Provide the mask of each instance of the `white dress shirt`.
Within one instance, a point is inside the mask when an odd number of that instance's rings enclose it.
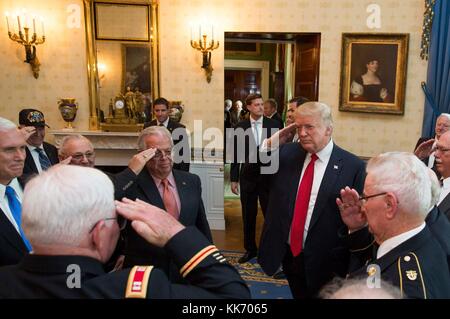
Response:
[[[313,182],[308,208],[304,231],[303,236],[303,248],[308,232],[309,226],[321,183],[324,176],[325,171],[330,159],[334,144],[331,138],[329,142],[320,152],[316,153],[318,158],[314,164],[314,173]],[[311,155],[312,154],[308,153],[304,161],[300,179],[297,188],[297,193],[306,168],[311,160]],[[288,239],[288,244],[290,244],[290,233]]]
[[[34,162],[37,168],[39,175],[42,171],[42,168],[39,159],[39,154],[36,150],[37,147],[33,146],[27,144],[27,147],[31,154]],[[46,154],[47,158],[49,158],[44,149],[42,144],[38,147],[43,150],[44,154]]]
[[[450,177],[443,179],[443,184],[441,190],[440,197],[438,203],[436,204],[437,206],[441,204],[441,203],[446,197],[450,192]]]
[[[159,127],[161,123],[162,124],[165,125],[163,126],[167,128],[169,120],[169,117],[167,117],[167,118],[164,122],[160,123],[157,119],[157,124]]]
[[[255,138],[255,142],[257,146],[259,146],[261,142],[262,133],[263,127],[263,116],[262,116],[257,120],[255,121],[250,115],[250,121],[253,135]],[[257,130],[255,129],[256,125],[257,125]],[[254,123],[259,123],[257,124]]]
[[[15,220],[9,207],[9,203],[6,194],[6,186],[2,184],[0,184],[0,207],[3,212],[19,234],[20,234],[19,228]],[[20,203],[22,203],[23,191],[16,177],[7,185],[12,187],[16,193],[16,196]]]
[[[421,225],[413,229],[406,232],[390,238],[383,242],[379,247],[377,251],[377,259],[381,258],[383,256],[404,242],[416,235],[425,228],[425,223],[424,221]]]

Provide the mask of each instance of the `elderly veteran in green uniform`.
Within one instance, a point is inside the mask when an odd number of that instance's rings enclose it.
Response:
[[[372,158],[368,163],[363,195],[359,196],[356,190],[347,187],[341,191],[341,198],[336,200],[341,212],[341,216],[348,229],[341,234],[346,241],[351,252],[349,263],[350,277],[369,276],[368,281],[376,286],[377,278],[385,280],[399,288],[404,298],[450,298],[450,276],[446,253],[433,234],[425,221],[432,201],[432,183],[428,173],[428,168],[413,154],[398,152],[389,152]]]
[[[33,246],[33,254],[28,255],[17,265],[0,268],[0,298],[195,298],[250,298],[249,290],[235,269],[228,263],[215,246],[210,243],[199,231],[192,227],[184,227],[170,215],[158,208],[143,202],[124,199],[120,202],[114,202],[113,184],[105,174],[96,169],[76,166],[60,165],[52,168],[30,181],[25,188],[23,204],[23,228]],[[117,212],[132,222],[132,227],[148,241],[165,249],[179,267],[180,273],[187,281],[186,285],[172,284],[163,272],[149,265],[139,266],[106,274],[102,264],[109,259],[119,236],[119,225]]]

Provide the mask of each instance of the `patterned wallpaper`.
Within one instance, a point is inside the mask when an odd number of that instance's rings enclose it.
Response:
[[[426,62],[419,58],[420,37],[424,0],[267,0],[247,1],[235,0],[160,0],[160,47],[161,95],[171,100],[182,100],[186,108],[182,121],[193,131],[195,120],[203,119],[202,128],[223,126],[223,102],[224,70],[223,31],[283,32],[322,32],[319,96],[320,100],[331,105],[335,122],[334,139],[341,146],[361,156],[372,156],[382,152],[394,150],[410,151],[420,135],[423,112],[423,95],[420,88],[420,82],[426,79]],[[62,128],[63,122],[56,108],[57,97],[77,97],[80,107],[75,125],[81,129],[88,129],[88,99],[85,60],[85,43],[83,22],[80,28],[70,29],[66,27],[66,9],[69,4],[82,4],[81,0],[41,0],[32,2],[20,0],[5,0],[0,3],[0,13],[19,7],[33,8],[46,18],[46,30],[48,38],[45,44],[38,47],[38,55],[42,63],[40,79],[34,80],[27,64],[23,63],[23,48],[7,39],[5,22],[0,23],[0,59],[2,66],[0,77],[0,114],[16,121],[18,109],[24,106],[38,106],[44,111],[52,128]],[[341,32],[393,32],[410,34],[405,111],[405,116],[350,113],[338,111]],[[207,84],[201,65],[201,54],[190,47],[190,24],[206,17],[215,24],[216,36],[222,44],[212,55],[213,74],[211,83]],[[367,14],[366,7],[372,3],[378,4],[381,9],[381,29],[369,29],[366,25]]]
[[[17,123],[19,110],[26,107],[38,108],[44,112],[46,120],[52,129],[60,129],[65,125],[57,108],[57,99],[67,97],[76,97],[79,104],[79,110],[74,125],[80,129],[87,129],[89,120],[88,93],[85,47],[84,19],[80,21],[80,28],[67,28],[67,19],[69,15],[66,11],[69,4],[79,4],[83,14],[82,1],[66,0],[38,1],[10,0],[1,0],[0,5],[0,59],[1,63],[0,82],[0,115]],[[37,46],[37,55],[41,63],[39,79],[35,79],[32,75],[30,66],[23,62],[25,58],[25,52],[24,47],[8,39],[4,14],[5,11],[13,12],[20,8],[25,8],[30,12],[35,13],[44,17],[46,40],[44,44]],[[17,30],[17,23],[14,18],[15,25]]]

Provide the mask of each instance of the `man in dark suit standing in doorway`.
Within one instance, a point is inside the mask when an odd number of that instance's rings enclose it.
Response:
[[[22,175],[26,153],[25,155],[26,143],[23,134],[19,131],[14,123],[6,119],[0,117],[0,266],[16,264],[32,249],[21,227],[21,207],[23,192],[23,183],[17,178]]]
[[[261,163],[258,154],[260,145],[262,141],[280,128],[280,124],[275,121],[263,116],[263,100],[261,94],[250,94],[246,99],[246,107],[250,114],[249,119],[240,121],[236,126],[234,132],[233,141],[234,158],[230,170],[231,189],[234,194],[239,195],[239,184],[240,186],[240,196],[242,211],[244,234],[244,247],[246,251],[244,255],[239,259],[239,263],[243,263],[257,256],[257,247],[255,238],[256,234],[256,221],[258,206],[258,198],[264,216],[266,211],[269,188],[267,181],[267,176],[261,174]],[[242,143],[245,147],[244,152],[238,152],[238,143]],[[238,137],[239,128],[242,132],[246,132],[239,142]],[[245,157],[238,160],[238,156]]]
[[[23,173],[26,175],[38,174],[46,170],[51,166],[59,163],[57,147],[44,141],[45,133],[45,127],[48,126],[45,122],[44,114],[40,111],[35,109],[22,109],[19,114],[19,128],[28,127],[35,127],[35,132],[27,139],[26,158]]]
[[[174,153],[174,168],[180,170],[188,172],[190,164],[190,153],[189,138],[187,133],[186,128],[183,124],[173,121],[169,116],[169,101],[162,97],[155,100],[153,104],[153,111],[155,119],[151,121],[144,124],[144,128],[151,126],[163,126],[168,129],[172,136],[173,141],[175,145],[182,144],[178,145],[183,147],[179,151]]]
[[[333,261],[333,255],[341,245],[337,230],[344,226],[335,200],[342,188],[348,185],[362,192],[365,175],[364,162],[354,155],[335,145],[332,139],[333,126],[330,107],[323,103],[315,102],[307,102],[297,107],[294,124],[279,132],[280,142],[283,135],[292,135],[291,131],[297,129],[300,142],[283,144],[279,150],[279,169],[272,179],[268,206],[260,246],[258,261],[267,275],[272,275],[279,267],[281,262],[294,298],[310,298],[315,296],[323,284],[329,281],[337,271]],[[271,138],[267,144],[271,146]]]

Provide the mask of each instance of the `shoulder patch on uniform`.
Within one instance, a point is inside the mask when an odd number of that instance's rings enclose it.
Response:
[[[129,274],[126,290],[125,298],[140,298],[145,299],[147,294],[148,283],[149,279],[153,266],[134,266],[131,270]]]
[[[184,279],[194,268],[206,258],[213,253],[218,251],[218,249],[213,245],[209,245],[201,250],[190,259],[180,270],[180,273]]]
[[[412,284],[416,284],[422,290],[424,299],[427,299],[426,289],[422,274],[420,262],[416,254],[411,252],[407,254],[400,256],[397,263],[398,265],[399,279],[400,289],[403,297],[404,291],[403,286],[407,283]]]

